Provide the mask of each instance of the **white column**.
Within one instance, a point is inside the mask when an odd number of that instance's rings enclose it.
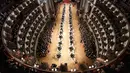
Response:
[[[79,8],[81,11],[83,0],[80,0],[80,8]]]
[[[45,4],[46,8],[46,11],[48,14],[50,18],[49,6],[48,0],[46,0],[46,6]]]
[[[52,0],[52,8],[55,13],[54,1],[55,0]]]
[[[88,0],[87,0],[85,4],[85,13],[87,13],[89,8]]]

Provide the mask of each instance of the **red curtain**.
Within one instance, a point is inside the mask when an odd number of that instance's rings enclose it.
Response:
[[[69,3],[71,1],[69,0],[64,0],[64,3]]]

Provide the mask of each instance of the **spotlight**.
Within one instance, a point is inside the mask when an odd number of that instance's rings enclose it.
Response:
[[[76,69],[73,70],[76,71]]]
[[[14,52],[16,52],[14,48],[13,51]]]
[[[51,70],[54,71],[54,69]]]
[[[108,62],[108,59],[106,59],[106,62]]]
[[[56,71],[57,71],[56,67],[55,70]]]
[[[36,67],[39,68],[39,65],[37,63]]]
[[[24,62],[25,62],[25,60],[22,56],[21,60]]]
[[[71,69],[71,72],[73,72],[73,69]]]
[[[36,66],[38,65],[34,64],[34,68],[38,67]]]
[[[22,52],[23,55],[26,53]]]
[[[93,64],[92,67],[93,68],[94,68]]]
[[[118,51],[116,51],[115,54],[118,54]]]
[[[88,67],[91,68],[91,66]]]
[[[100,69],[97,69],[98,72]]]

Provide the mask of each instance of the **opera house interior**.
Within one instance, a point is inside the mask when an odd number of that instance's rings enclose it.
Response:
[[[0,73],[130,73],[130,15],[130,0],[0,0]]]

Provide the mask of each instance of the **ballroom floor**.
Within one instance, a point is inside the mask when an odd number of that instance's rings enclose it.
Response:
[[[92,63],[92,60],[86,57],[85,55],[83,43],[79,42],[81,41],[81,37],[79,29],[78,20],[78,16],[76,14],[76,9],[77,11],[76,4],[74,7],[71,3],[72,17],[72,22],[73,28],[74,32],[73,30],[74,37],[73,35],[74,39],[75,55],[75,59],[73,59],[70,57],[69,42],[69,7],[70,3],[66,3],[65,6],[66,6],[65,11],[65,20],[63,24],[64,24],[63,29],[64,33],[63,31],[63,43],[62,47],[63,49],[61,51],[61,58],[59,59],[56,58],[56,54],[58,54],[57,48],[59,39],[60,26],[62,16],[62,12],[63,10],[64,4],[59,5],[59,9],[57,13],[56,24],[56,25],[53,29],[52,35],[51,39],[52,43],[48,45],[49,51],[49,52],[46,57],[40,59],[42,63],[43,62],[48,62],[49,66],[51,66],[53,64],[57,64],[59,67],[62,62],[62,64],[67,63],[68,65],[68,70],[73,69],[79,69],[79,64],[85,63],[89,65],[93,64]],[[75,64],[75,61],[77,61],[77,64]]]

